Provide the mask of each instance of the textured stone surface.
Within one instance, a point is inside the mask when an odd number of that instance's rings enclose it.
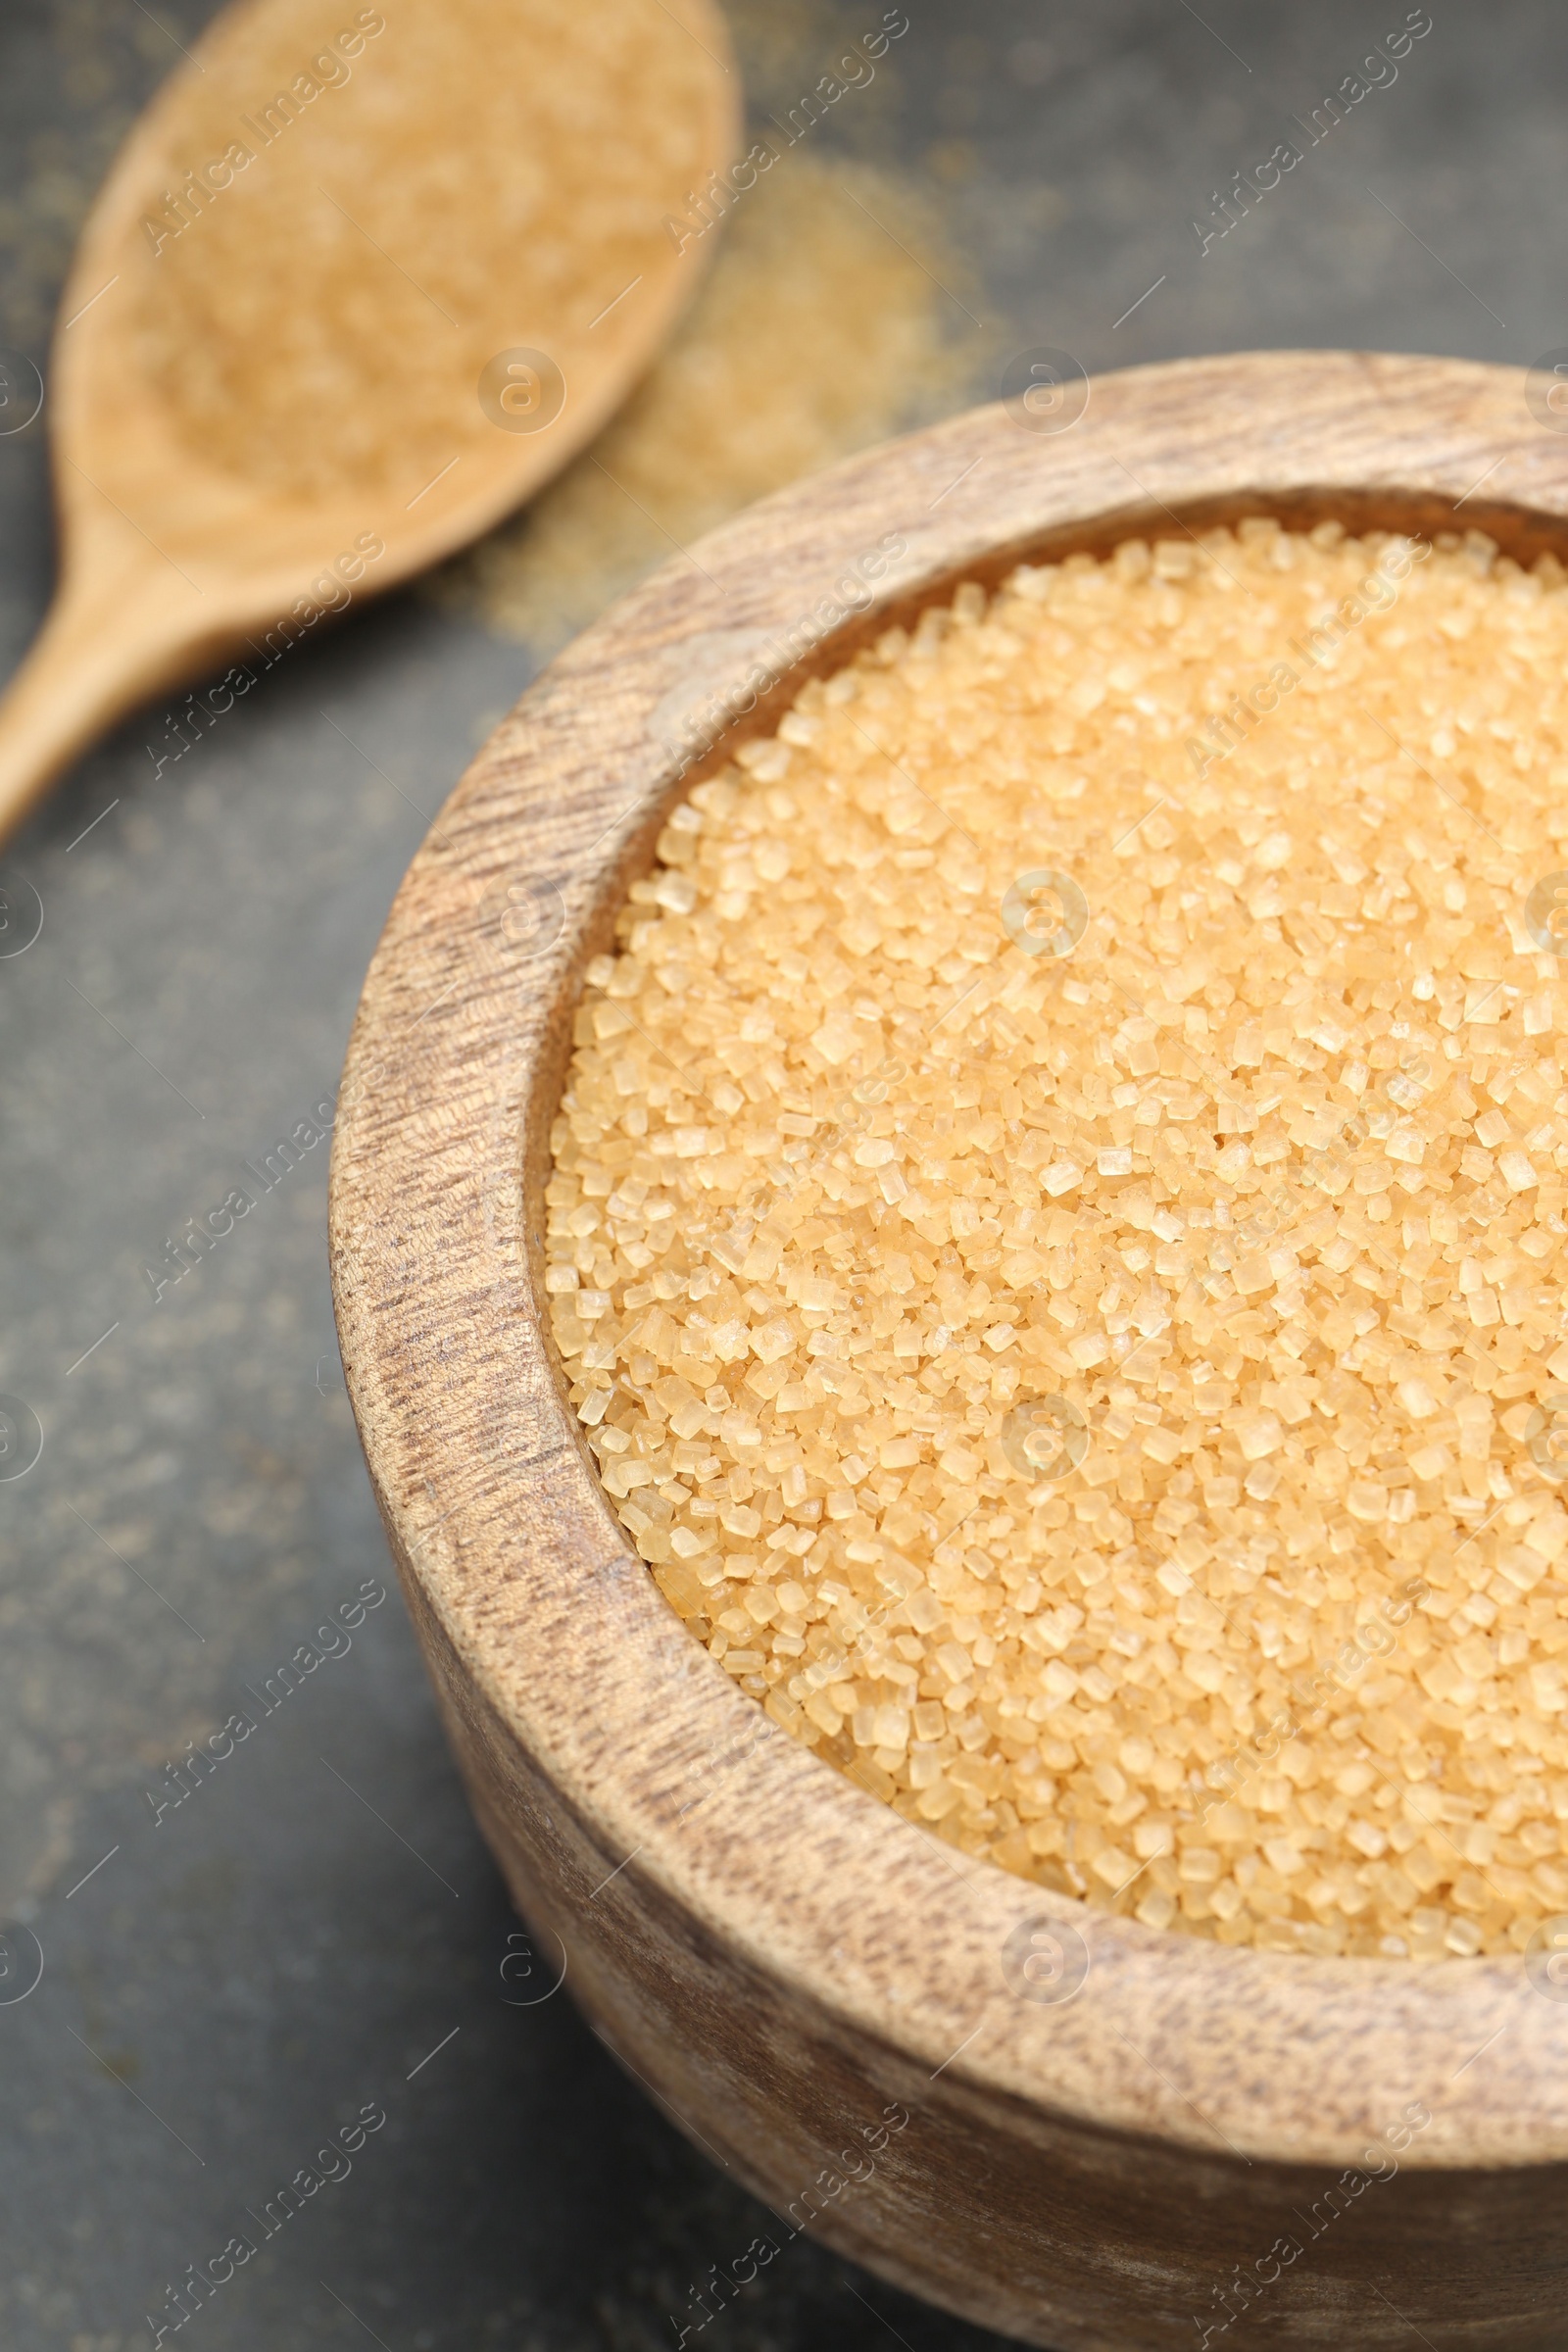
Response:
[[[368,2100],[388,2123],[190,2326],[217,2352],[382,2340],[390,2349],[670,2345],[691,2285],[749,2243],[760,2214],[654,2113],[559,1998],[509,2009],[539,1981],[499,1974],[514,1925],[457,1788],[400,1606],[393,1597],[184,1804],[156,1823],[145,1791],[385,1561],[335,1364],[321,1231],[324,1151],[308,1155],[203,1266],[154,1303],[142,1264],[332,1088],[361,976],[399,874],[471,748],[532,674],[528,655],[403,597],[296,651],[184,760],[152,777],[159,710],[86,760],[11,854],[45,907],[38,942],[0,968],[5,1132],[0,1190],[0,1389],[26,1398],[47,1432],[38,1467],[0,1491],[0,1889],[17,1968],[39,1939],[44,1981],[0,2016],[7,2111],[0,2337],[19,2352],[110,2352],[153,2340],[144,2318]],[[1331,0],[1308,14],[1159,4],[966,8],[921,7],[882,81],[820,132],[924,178],[986,287],[984,334],[998,361],[1037,341],[1068,347],[1091,368],[1216,347],[1362,343],[1527,362],[1563,339],[1546,227],[1568,195],[1559,103],[1568,34],[1538,0],[1440,20],[1399,70],[1206,257],[1189,223],[1224,174],[1258,163],[1405,13]],[[107,0],[12,1],[0,15],[0,337],[39,359],[74,221],[119,132],[176,53],[152,17]],[[713,2342],[761,2347],[983,2342],[804,2243],[712,2327]],[[40,612],[52,562],[41,427],[0,440],[0,666],[18,658]],[[769,103],[808,83],[880,10],[742,6],[736,28]],[[189,4],[156,16],[186,38],[204,12]]]

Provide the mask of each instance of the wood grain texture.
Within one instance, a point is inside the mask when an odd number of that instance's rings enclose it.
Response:
[[[1408,2319],[1442,2347],[1556,2345],[1568,2232],[1568,2007],[1536,1993],[1517,1960],[1409,1964],[1288,1958],[1143,1930],[945,1849],[771,1726],[667,1608],[602,1498],[547,1342],[537,1239],[548,1149],[578,986],[681,783],[672,734],[694,696],[742,700],[756,660],[784,673],[686,784],[861,639],[964,575],[995,578],[1018,558],[1250,512],[1435,529],[1480,525],[1520,553],[1568,544],[1568,441],[1534,418],[1522,371],[1371,354],[1267,354],[1180,363],[1101,378],[1072,429],[1041,436],[991,407],[867,454],[749,510],[617,606],[547,670],[470,765],[404,882],[367,983],[348,1061],[334,1148],[331,1252],[344,1361],[373,1481],[422,1644],[480,1819],[521,1906],[568,1946],[571,1989],[597,2027],[694,2136],[783,2209],[896,2100],[910,2113],[862,2183],[828,2200],[816,2231],[916,2292],[1042,2345],[1147,2348],[1193,2344],[1217,2285],[1292,2232],[1306,2248],[1235,2331],[1300,2346],[1408,2346]],[[1092,1959],[1082,1991],[1056,2006],[1013,1994],[1000,1956],[1020,1922],[1070,1921]],[[1313,2236],[1298,2217],[1414,2101],[1432,2114],[1398,2163]],[[843,616],[845,567],[892,532],[906,544],[871,612]]]
[[[149,697],[197,677],[289,616],[313,581],[367,533],[385,551],[355,573],[354,595],[379,594],[465,545],[532,495],[598,433],[645,370],[699,285],[718,238],[690,239],[683,254],[663,229],[659,199],[680,203],[677,185],[650,160],[639,274],[596,322],[586,315],[616,290],[594,286],[589,230],[575,259],[583,316],[548,333],[519,300],[512,344],[554,343],[565,368],[565,405],[544,430],[474,435],[476,381],[454,363],[450,383],[453,446],[463,453],[443,477],[293,499],[227,469],[189,433],[153,381],[138,335],[139,307],[157,305],[171,262],[151,247],[142,220],[212,146],[191,124],[209,73],[246,82],[247,58],[286,19],[298,19],[299,65],[354,13],[324,0],[240,0],[217,18],[133,128],[95,202],[65,288],[52,351],[47,402],[62,557],[60,586],[42,633],[0,705],[0,841],[15,828],[61,768],[116,718]],[[648,36],[705,56],[694,134],[706,171],[729,165],[741,147],[739,81],[715,0],[648,0]],[[487,234],[492,198],[464,110],[454,121],[430,111],[418,120],[419,157],[389,144],[376,174],[346,187],[365,237],[368,285],[381,266],[394,292],[407,273],[376,245],[378,188],[432,153],[461,155],[471,177],[475,239]],[[398,25],[378,53],[362,59],[355,99],[323,93],[313,116],[249,167],[270,191],[333,173],[334,109],[376,103],[375,72],[398,77]],[[497,7],[495,71],[528,87],[530,24],[526,5]],[[396,453],[403,425],[396,369],[377,382],[361,420]],[[293,433],[308,443],[321,393],[302,384]],[[349,350],[357,327],[346,306],[331,317]],[[571,220],[545,220],[558,243],[579,234]],[[286,256],[257,254],[270,280],[281,279]],[[593,60],[596,35],[585,20],[579,73]],[[274,85],[255,72],[258,106]],[[337,200],[317,186],[322,220]],[[417,0],[418,15],[439,14],[439,0]],[[574,62],[553,54],[548,69],[558,74]],[[260,242],[269,236],[266,213],[252,227]],[[433,305],[429,334],[445,334]]]

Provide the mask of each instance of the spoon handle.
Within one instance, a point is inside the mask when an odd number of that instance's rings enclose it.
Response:
[[[12,835],[61,771],[115,720],[159,689],[187,675],[195,653],[189,623],[144,577],[106,576],[95,568],[91,583],[84,586],[68,574],[27,656],[0,701],[0,845]]]

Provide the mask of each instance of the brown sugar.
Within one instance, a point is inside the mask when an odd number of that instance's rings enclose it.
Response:
[[[1513,1949],[1568,1903],[1568,1514],[1565,1510],[1568,1021],[1557,887],[1568,897],[1568,587],[1551,558],[1525,573],[1476,534],[1437,545],[1256,521],[1016,572],[991,600],[973,583],[800,696],[792,713],[676,807],[609,954],[589,966],[547,1190],[555,1338],[612,1503],[672,1607],[776,1721],[926,1830],[1011,1871],[1146,1922],[1278,1950],[1431,1958]]]
[[[600,360],[607,331],[596,318],[668,246],[662,223],[701,174],[714,61],[659,0],[600,0],[591,13],[563,0],[501,9],[493,0],[441,0],[440,8],[344,10],[326,22],[316,0],[270,0],[207,58],[204,80],[181,92],[179,134],[208,187],[183,224],[151,207],[156,245],[134,286],[137,350],[182,439],[212,464],[293,498],[408,491],[495,437],[475,390],[489,361],[511,348],[542,349],[571,385]],[[395,431],[387,427],[386,384],[396,383]]]

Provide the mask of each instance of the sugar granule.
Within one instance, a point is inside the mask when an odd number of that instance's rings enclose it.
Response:
[[[1261,520],[1017,572],[991,599],[974,583],[804,692],[781,724],[675,808],[609,954],[589,966],[547,1192],[552,1327],[610,1498],[673,1608],[778,1722],[913,1821],[1015,1873],[1146,1922],[1282,1951],[1426,1958],[1515,1949],[1567,1903],[1568,1356],[1563,1298],[1568,1041],[1557,877],[1568,859],[1568,587],[1553,558],[1525,573],[1477,533],[1424,544]]]

